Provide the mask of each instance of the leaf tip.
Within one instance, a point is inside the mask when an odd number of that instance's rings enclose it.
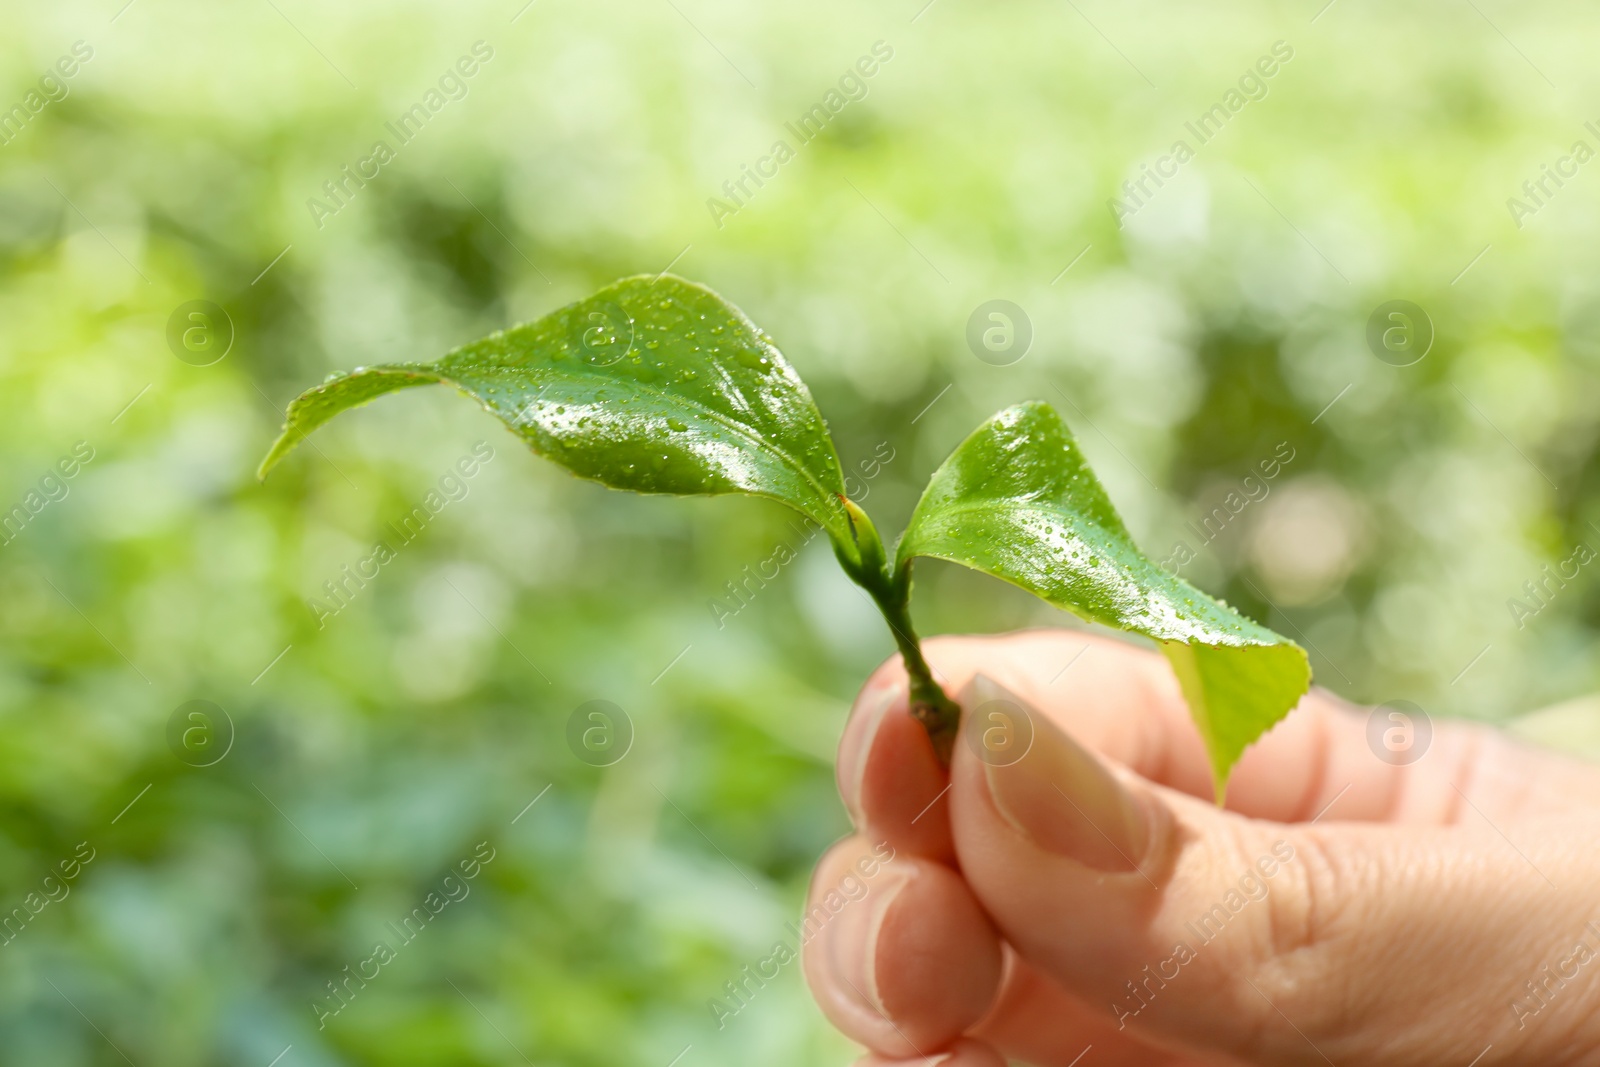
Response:
[[[282,429],[261,461],[261,466],[256,467],[256,482],[266,482],[267,477],[283,458],[292,452],[305,436],[285,421]]]
[[[255,473],[258,482],[265,482],[270,473],[285,455],[294,448],[299,439],[286,426],[273,443],[265,457],[261,461]]]

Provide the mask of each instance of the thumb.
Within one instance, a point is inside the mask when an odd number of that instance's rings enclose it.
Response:
[[[1600,835],[1592,814],[1491,826],[1466,802],[1461,825],[1416,827],[1366,823],[1282,823],[1242,818],[1103,762],[1047,719],[980,677],[968,692],[966,725],[952,763],[951,826],[960,866],[977,898],[1022,957],[1135,1037],[1190,1052],[1274,1064],[1389,1064],[1589,1062],[1600,1050],[1600,911],[1591,890],[1600,871],[1591,845]]]

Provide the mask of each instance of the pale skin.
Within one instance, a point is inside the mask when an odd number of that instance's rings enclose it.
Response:
[[[1456,1067],[1600,1064],[1600,768],[1521,745],[1486,727],[1435,720],[1427,753],[1407,766],[1380,759],[1368,744],[1366,710],[1317,689],[1243,757],[1232,775],[1225,809],[1215,808],[1205,751],[1164,658],[1126,643],[1064,630],[928,641],[927,659],[952,695],[980,673],[1010,692],[1034,722],[1033,746],[1014,764],[985,763],[963,736],[946,771],[907,709],[905,676],[896,659],[876,671],[856,701],[839,750],[838,783],[857,830],[823,856],[811,886],[818,903],[875,844],[888,842],[896,857],[804,948],[804,972],[823,1011],[841,1031],[870,1050],[861,1067],[1002,1067],[1008,1059],[1044,1067],[1219,1064]]]

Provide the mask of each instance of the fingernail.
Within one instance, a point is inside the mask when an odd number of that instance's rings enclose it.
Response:
[[[886,713],[894,703],[903,688],[892,683],[865,689],[858,697],[841,742],[836,774],[840,793],[855,826],[859,829],[865,825],[861,802],[862,783],[870,752]]]
[[[1051,722],[991,679],[979,674],[963,695],[969,742],[983,764],[988,787],[996,809],[1010,825],[1043,850],[1071,858],[1091,868],[1114,872],[1137,870],[1146,852],[1150,835],[1148,813],[1101,761]],[[1030,743],[1020,753],[1011,747],[994,756],[995,744],[985,742],[985,730],[992,738],[1025,736]]]
[[[876,973],[877,942],[884,923],[897,898],[911,877],[909,870],[888,866],[868,889],[866,895],[853,901],[839,893],[840,910],[833,919],[833,929],[828,930],[827,941],[829,956],[833,971],[845,989],[852,990],[858,1000],[877,1015],[888,1017],[878,987]],[[819,905],[827,908],[832,893],[820,898]]]

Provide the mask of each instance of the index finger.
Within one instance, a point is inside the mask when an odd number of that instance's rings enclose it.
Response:
[[[1232,773],[1225,807],[1255,818],[1297,823],[1316,818],[1432,824],[1452,823],[1461,814],[1464,787],[1476,806],[1494,818],[1600,803],[1600,775],[1569,759],[1520,747],[1488,728],[1460,723],[1435,723],[1430,748],[1415,762],[1404,766],[1376,751],[1367,736],[1367,713],[1322,690],[1313,689],[1290,715],[1248,749]],[[1213,797],[1209,761],[1178,685],[1165,657],[1127,642],[1077,631],[1055,630],[986,637],[942,637],[926,641],[925,655],[948,692],[958,694],[981,672],[1084,744],[1150,780],[1206,800]],[[953,863],[944,793],[949,778],[907,705],[905,674],[897,657],[876,671],[858,699],[842,738],[837,769],[841,792],[860,830],[912,853]]]

